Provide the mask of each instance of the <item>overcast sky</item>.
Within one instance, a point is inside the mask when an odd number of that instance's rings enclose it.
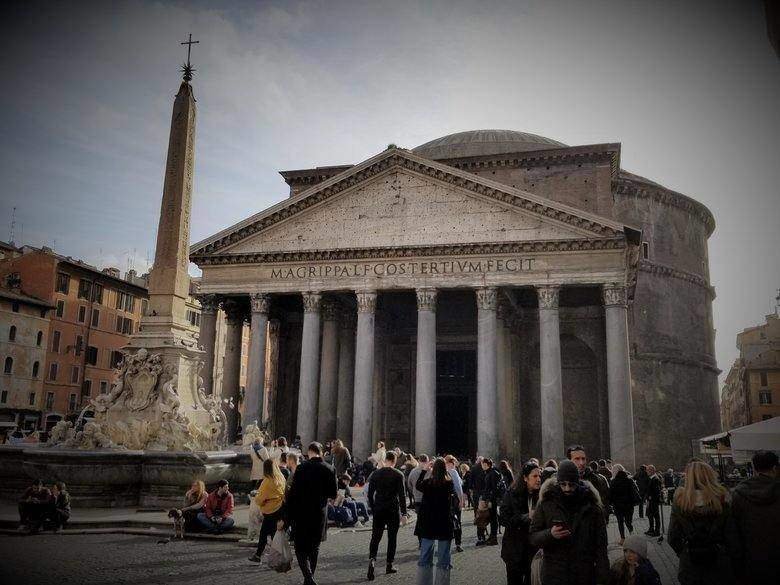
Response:
[[[172,103],[186,51],[179,43],[191,32],[201,42],[193,50],[198,117],[192,241],[198,241],[288,196],[278,170],[359,162],[381,151],[390,142],[409,148],[456,131],[483,128],[513,129],[540,134],[573,145],[620,141],[623,167],[697,199],[712,210],[718,226],[710,241],[711,278],[718,294],[714,306],[718,366],[727,371],[736,354],[735,334],[762,321],[772,309],[780,277],[780,64],[768,41],[762,1],[473,2],[323,1],[315,2],[15,2],[15,9],[4,3],[0,31],[0,240],[9,239],[12,208],[16,207],[15,242],[54,246],[58,251],[100,265],[145,270],[154,247]]]

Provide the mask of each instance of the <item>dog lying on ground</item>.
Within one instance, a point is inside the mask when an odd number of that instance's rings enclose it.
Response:
[[[185,523],[183,514],[181,510],[177,509],[170,509],[168,513],[168,517],[173,520],[174,528],[174,538],[184,539],[185,531]]]

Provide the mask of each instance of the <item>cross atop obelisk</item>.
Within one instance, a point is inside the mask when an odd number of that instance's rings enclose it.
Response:
[[[190,33],[187,41],[179,43],[182,45],[188,45],[187,60],[186,64],[182,66],[183,77],[184,81],[188,82],[192,80],[193,75],[192,75],[195,70],[190,64],[191,48],[192,44],[199,44],[199,41],[192,41],[192,34]]]

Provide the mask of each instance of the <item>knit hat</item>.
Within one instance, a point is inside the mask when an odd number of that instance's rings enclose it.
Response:
[[[647,541],[639,535],[630,535],[625,538],[623,545],[623,550],[630,550],[634,552],[642,558],[647,559]]]
[[[557,473],[557,478],[559,482],[564,481],[572,482],[576,483],[580,481],[579,471],[575,463],[569,460],[564,460],[559,465]]]

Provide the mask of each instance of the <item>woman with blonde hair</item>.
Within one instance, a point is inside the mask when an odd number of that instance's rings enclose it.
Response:
[[[682,585],[725,585],[734,582],[730,560],[730,553],[732,549],[728,519],[730,508],[727,489],[720,484],[713,469],[702,460],[692,459],[685,468],[685,484],[675,492],[667,540],[679,557],[679,580]]]
[[[286,487],[286,481],[280,470],[276,459],[268,459],[263,462],[263,479],[255,499],[263,517],[256,553],[248,560],[255,562],[261,562],[263,553],[269,536],[273,537],[276,530],[283,528],[283,509]]]
[[[185,505],[181,510],[185,523],[185,530],[189,532],[197,531],[202,527],[197,520],[197,515],[201,510],[205,504],[209,494],[206,490],[205,483],[201,480],[194,480],[191,485],[190,489],[184,494]]]

